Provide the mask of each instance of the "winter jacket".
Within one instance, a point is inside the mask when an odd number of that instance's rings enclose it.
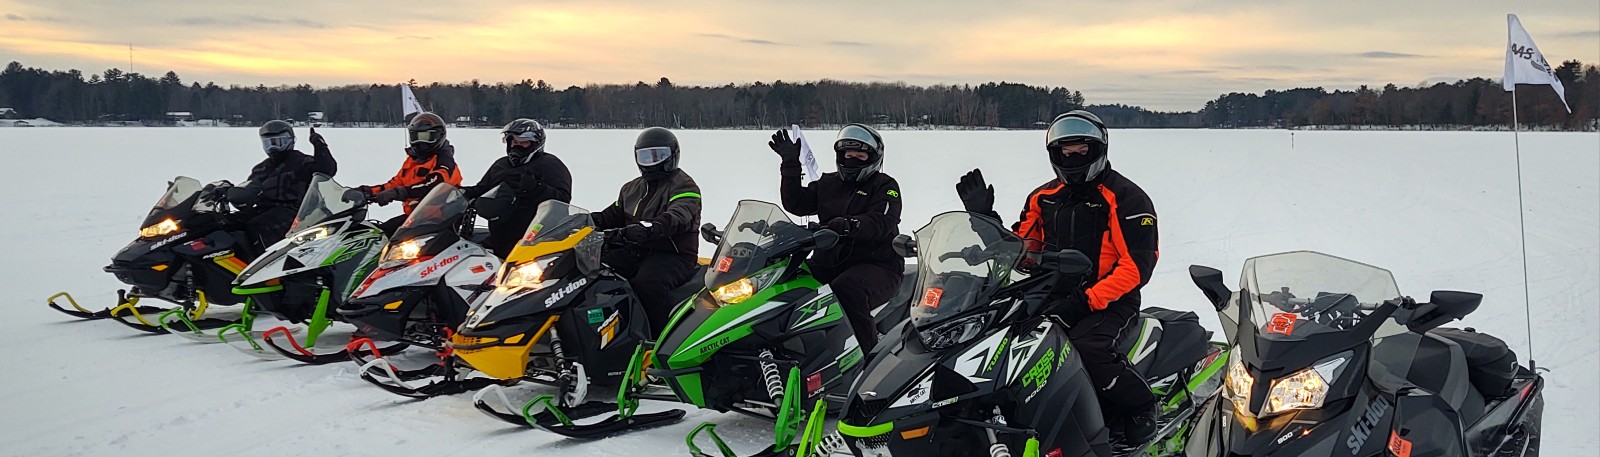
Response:
[[[532,211],[539,204],[547,200],[556,200],[570,203],[572,180],[569,170],[559,158],[551,154],[542,151],[528,157],[526,161],[519,163],[509,156],[503,156],[494,162],[476,184],[466,189],[466,197],[472,200],[479,197],[506,181],[507,177],[514,173],[522,174],[521,181],[526,189],[512,189],[508,186],[500,192],[510,191],[516,193],[514,208],[527,210],[529,214],[524,220],[532,220]],[[528,186],[529,182],[537,185]]]
[[[601,229],[620,228],[637,222],[646,221],[651,222],[653,239],[636,247],[635,251],[698,255],[698,231],[701,220],[702,201],[697,183],[682,169],[677,169],[669,177],[658,180],[647,180],[641,176],[624,184],[615,203],[593,216],[597,227]]]
[[[401,168],[394,177],[384,184],[368,187],[369,193],[374,194],[391,189],[401,189],[398,200],[403,200],[404,213],[409,215],[425,196],[439,183],[448,183],[457,186],[461,185],[462,179],[453,155],[453,146],[447,142],[440,146],[437,152],[425,160],[416,160],[408,154]]]
[[[860,223],[833,248],[815,251],[809,262],[819,276],[826,278],[851,266],[864,263],[875,265],[898,272],[903,270],[904,260],[892,250],[891,242],[898,233],[902,205],[896,180],[882,172],[874,173],[865,181],[855,182],[842,180],[837,173],[824,173],[818,181],[802,186],[801,167],[799,161],[785,161],[780,167],[782,205],[787,212],[802,216],[817,215],[820,223],[825,224],[836,217],[849,217]]]
[[[332,177],[337,173],[337,162],[326,146],[315,146],[313,155],[307,155],[297,150],[284,151],[270,156],[253,167],[249,175],[245,188],[259,193],[259,200],[253,205],[259,208],[277,207],[298,208],[307,191],[314,174],[319,173]]]
[[[1151,200],[1139,186],[1116,171],[1107,169],[1097,181],[1081,186],[1066,186],[1059,180],[1053,180],[1036,189],[1028,196],[1020,221],[1013,226],[1014,232],[1025,240],[1031,252],[1074,249],[1082,252],[1096,263],[1095,275],[1084,292],[1091,310],[1102,310],[1113,304],[1140,306],[1140,290],[1149,280],[1158,257],[1157,217]]]

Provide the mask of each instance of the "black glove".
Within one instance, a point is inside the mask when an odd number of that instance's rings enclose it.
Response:
[[[994,186],[986,184],[980,169],[975,169],[963,176],[956,185],[956,189],[966,211],[975,213],[986,214],[993,213],[994,193]]]
[[[309,141],[316,150],[325,150],[329,147],[323,136],[316,132],[315,127],[310,127]]]
[[[656,230],[653,228],[659,226],[659,224],[651,227],[646,227],[640,223],[633,223],[621,229],[621,238],[627,243],[637,245],[650,241],[654,239]]]
[[[372,194],[368,201],[383,206],[388,204],[396,200],[402,199],[404,188],[400,187],[396,187]]]
[[[215,203],[222,203],[226,201],[226,194],[228,190],[233,187],[231,182],[224,180],[207,184],[200,192],[200,200]]]
[[[826,223],[827,228],[837,233],[842,236],[853,236],[859,229],[860,225],[860,221],[856,219],[848,217],[837,217],[830,220]]]
[[[799,143],[791,138],[787,129],[780,129],[773,134],[769,146],[785,163],[794,162],[798,163],[801,152],[801,147]]]
[[[261,194],[260,190],[247,187],[229,187],[226,191],[225,200],[235,205],[253,205],[260,201]]]
[[[1072,288],[1057,299],[1055,303],[1055,314],[1066,316],[1081,316],[1094,310],[1091,308],[1085,290],[1076,288]]]
[[[359,188],[351,188],[346,190],[341,197],[344,202],[355,203],[358,205],[366,203],[372,197],[366,189],[358,187]]]

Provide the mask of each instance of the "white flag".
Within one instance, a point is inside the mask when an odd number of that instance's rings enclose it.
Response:
[[[803,141],[802,133],[800,127],[796,124],[790,125],[790,132],[792,139],[798,143],[801,147],[801,154],[800,158],[804,168],[804,184],[808,184],[816,181],[820,179],[820,175],[816,159],[812,150],[809,146],[809,142]]]
[[[403,116],[408,116],[414,113],[418,113],[424,111],[408,84],[401,84],[402,96]]]
[[[1503,87],[1505,91],[1513,91],[1516,84],[1550,85],[1557,93],[1565,107],[1564,87],[1515,14],[1508,14],[1508,47],[1506,53]],[[1566,111],[1571,112],[1569,106]]]

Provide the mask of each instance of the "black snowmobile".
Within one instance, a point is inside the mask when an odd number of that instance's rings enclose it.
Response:
[[[1475,331],[1439,328],[1476,310],[1483,296],[1475,293],[1435,290],[1426,304],[1401,295],[1390,271],[1322,253],[1298,251],[1251,258],[1245,262],[1239,290],[1229,290],[1217,269],[1192,265],[1190,276],[1216,307],[1237,348],[1228,369],[1222,396],[1208,405],[1187,450],[1193,456],[1533,456],[1538,454],[1544,381],[1533,369],[1521,366],[1502,340]]]
[[[836,428],[853,453],[860,456],[1056,456],[1171,455],[1181,450],[1199,405],[1216,392],[1227,357],[1221,343],[1207,343],[1210,336],[1193,313],[1147,308],[1141,314],[1138,333],[1122,339],[1120,348],[1152,387],[1162,410],[1157,437],[1142,445],[1114,448],[1093,386],[1068,339],[1065,325],[1044,311],[1051,289],[1063,278],[1083,278],[1094,264],[1078,250],[1035,254],[1038,273],[1013,282],[1013,273],[1026,254],[1022,241],[991,218],[964,212],[950,212],[938,215],[916,233],[915,241],[903,238],[896,244],[904,253],[918,256],[917,291],[908,304],[910,319],[892,330],[874,351],[846,401]]]
[[[237,318],[207,318],[206,313],[212,305],[237,305],[244,302],[244,298],[232,292],[232,280],[258,254],[241,227],[231,223],[227,204],[203,198],[203,190],[209,189],[192,178],[180,176],[175,178],[144,220],[137,238],[116,254],[104,270],[132,288],[118,291],[119,302],[117,306],[98,311],[91,311],[82,307],[66,292],[57,293],[47,300],[48,306],[71,316],[91,320],[108,318],[145,332],[164,334],[163,321],[183,321],[193,330],[215,329],[234,323]],[[153,298],[177,304],[175,308],[138,305],[141,298]],[[63,297],[73,309],[66,309],[55,301]]]

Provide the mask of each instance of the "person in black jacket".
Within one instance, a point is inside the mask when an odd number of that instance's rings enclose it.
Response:
[[[1117,349],[1118,342],[1133,325],[1141,305],[1140,290],[1149,280],[1158,257],[1157,217],[1150,197],[1134,182],[1109,167],[1108,156],[1108,129],[1098,117],[1088,111],[1076,110],[1057,116],[1047,131],[1045,148],[1057,177],[1030,193],[1020,219],[1012,228],[1032,252],[1079,250],[1097,263],[1092,276],[1058,283],[1052,291],[1050,310],[1071,327],[1067,334],[1098,391],[1109,428],[1126,443],[1142,444],[1156,433],[1157,401],[1149,387]],[[967,211],[1001,220],[993,208],[993,187],[985,184],[980,170],[972,170],[955,187]]]
[[[790,137],[787,130],[779,129],[768,146],[781,157],[781,198],[784,209],[799,216],[816,215],[827,227],[841,235],[841,241],[833,248],[815,251],[809,261],[812,272],[818,280],[830,285],[854,331],[863,353],[870,351],[878,339],[870,310],[893,298],[903,277],[904,260],[892,250],[891,242],[898,234],[902,203],[896,180],[881,171],[885,146],[878,132],[864,124],[850,124],[841,129],[833,146],[837,156],[838,173],[824,173],[816,182],[802,186],[800,154],[801,146]]]
[[[234,220],[244,224],[250,243],[256,247],[258,252],[284,238],[307,191],[314,174],[319,173],[332,177],[337,173],[337,164],[324,138],[312,128],[309,139],[314,149],[314,155],[307,155],[295,149],[295,135],[290,123],[280,120],[273,120],[264,124],[258,131],[267,158],[253,167],[246,182],[236,187],[225,181],[207,187],[207,195],[211,200],[230,203],[239,210],[232,216]]]
[[[510,253],[536,215],[537,206],[548,199],[570,203],[572,179],[569,170],[559,158],[545,151],[546,132],[537,121],[523,118],[508,123],[502,130],[502,140],[506,146],[506,155],[495,161],[477,184],[465,189],[465,197],[473,199],[479,215],[488,219],[490,232],[487,246],[497,255],[503,258]],[[479,199],[493,189],[496,195]]]
[[[665,326],[675,303],[669,292],[690,280],[696,268],[698,253],[698,229],[701,219],[701,196],[696,182],[678,166],[680,150],[675,134],[663,127],[651,127],[638,135],[634,148],[635,162],[642,175],[624,184],[615,203],[593,216],[597,229],[620,229],[616,235],[623,245],[623,249],[605,249],[604,262],[618,273],[627,278],[646,310],[653,334],[658,334]]]

